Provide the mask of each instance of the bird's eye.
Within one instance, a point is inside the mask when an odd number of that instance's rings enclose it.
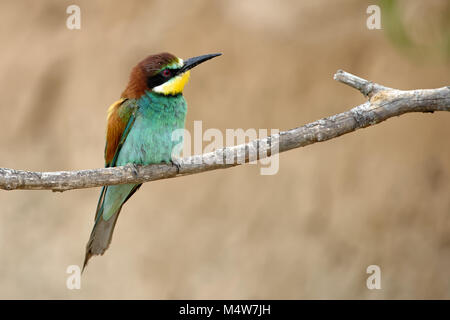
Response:
[[[171,75],[171,71],[168,69],[166,69],[162,71],[162,75],[167,78],[168,77],[172,76]]]

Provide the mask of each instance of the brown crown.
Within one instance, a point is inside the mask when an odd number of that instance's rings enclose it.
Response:
[[[151,55],[146,58],[140,62],[132,69],[127,87],[122,93],[121,97],[126,98],[133,99],[131,98],[138,99],[143,95],[145,91],[150,89],[147,85],[147,79],[154,75],[158,72],[165,66],[172,63],[177,61],[178,58],[173,55],[169,53],[158,53],[160,54]]]

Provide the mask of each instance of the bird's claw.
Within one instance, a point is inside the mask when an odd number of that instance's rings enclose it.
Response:
[[[130,168],[130,169],[134,177],[137,177],[138,175],[138,167],[137,165],[133,163],[130,163],[126,165]]]
[[[181,169],[181,165],[179,161],[176,159],[171,159],[170,161],[173,166],[176,166],[177,170],[177,174],[179,174]]]

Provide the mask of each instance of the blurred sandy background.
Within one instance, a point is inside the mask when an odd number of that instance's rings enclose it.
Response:
[[[111,246],[104,256],[93,258],[83,276],[81,290],[66,289],[66,266],[82,263],[99,193],[99,188],[56,193],[45,191],[0,191],[0,298],[208,298],[363,298],[450,298],[450,113],[409,114],[334,140],[281,154],[279,174],[263,177],[254,165],[145,184],[122,211]],[[194,120],[203,120],[203,128],[278,128],[283,131],[348,109],[365,101],[359,92],[332,80],[333,73],[340,68],[388,86],[404,89],[441,87],[450,84],[450,57],[442,40],[449,31],[449,1],[405,1],[397,4],[411,43],[386,27],[388,13],[382,13],[382,31],[366,29],[366,8],[377,1],[195,1],[2,1],[0,5],[0,82],[2,101],[0,109],[0,166],[32,170],[72,170],[102,167],[106,108],[117,99],[127,83],[129,70],[146,55],[166,50],[184,58],[219,51],[225,55],[195,69],[184,93],[189,105],[187,128],[192,129]],[[366,289],[366,268],[373,263],[382,267],[382,290]],[[81,30],[66,29],[66,6],[75,3],[81,7]]]

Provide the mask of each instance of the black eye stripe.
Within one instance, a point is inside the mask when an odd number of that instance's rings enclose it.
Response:
[[[159,73],[155,75],[147,78],[147,85],[149,89],[151,89],[158,86],[162,84],[168,80],[169,79],[164,77]]]
[[[165,70],[169,70],[171,74],[171,76],[173,76],[177,75],[180,70],[180,68],[173,69],[167,68],[163,70],[159,73],[165,72],[163,71]]]
[[[178,72],[182,69],[178,68],[176,69],[164,69],[152,76],[147,78],[147,85],[149,89],[151,89],[160,85],[166,82],[172,78],[178,75]],[[163,76],[163,74],[162,74],[164,70],[170,70],[171,72],[170,76],[168,77]]]

